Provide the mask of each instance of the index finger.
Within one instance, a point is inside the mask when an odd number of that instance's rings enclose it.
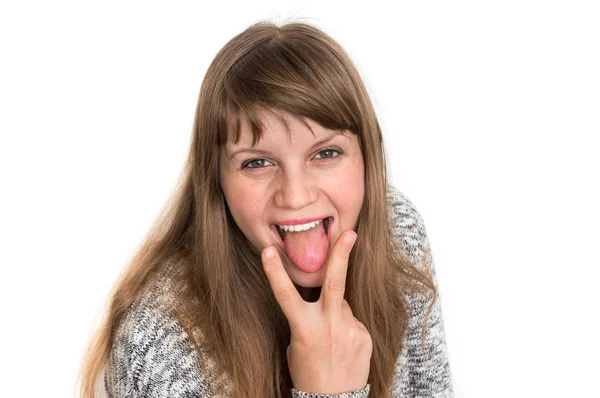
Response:
[[[262,250],[261,257],[264,269],[276,299],[285,315],[291,328],[300,320],[304,302],[287,273],[283,265],[278,252],[272,245]]]
[[[322,289],[321,296],[323,300],[323,304],[326,311],[333,313],[336,311],[340,311],[344,297],[345,288],[349,256],[352,248],[356,240],[357,235],[353,230],[343,232],[337,240],[332,250],[330,258],[327,265],[327,269],[324,283]]]

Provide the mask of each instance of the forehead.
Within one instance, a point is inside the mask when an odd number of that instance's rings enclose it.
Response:
[[[267,145],[271,143],[279,145],[292,145],[304,142],[312,142],[326,135],[330,135],[332,131],[325,128],[309,118],[297,116],[284,111],[272,110],[260,110],[255,113],[255,118],[249,117],[241,117],[239,124],[239,131],[235,131],[235,134],[229,134],[229,139],[226,145],[227,148],[248,147],[253,147],[259,144]]]

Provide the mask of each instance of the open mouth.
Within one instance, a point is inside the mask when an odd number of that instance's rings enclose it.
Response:
[[[330,237],[329,234],[329,226],[333,221],[333,217],[327,217],[321,220],[310,224],[311,224],[310,228],[321,228],[321,223],[324,230],[329,240]],[[284,245],[285,237],[286,233],[294,233],[299,231],[291,229],[288,232],[278,225],[272,225],[271,229],[276,231],[277,235],[280,239],[280,244]],[[307,230],[305,229],[301,229],[300,231]],[[291,226],[294,227],[296,226]]]

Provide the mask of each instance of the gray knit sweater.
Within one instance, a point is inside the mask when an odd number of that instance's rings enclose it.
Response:
[[[187,334],[175,320],[167,314],[167,307],[174,302],[168,276],[157,279],[147,291],[130,306],[118,325],[110,356],[105,370],[104,385],[108,397],[199,397],[206,398],[230,396],[230,381],[226,375],[214,374],[208,348],[200,346],[204,356],[199,356]],[[431,299],[415,293],[406,293],[411,313],[402,351],[397,359],[392,391],[393,398],[424,397],[452,397],[453,393],[442,318],[439,290],[438,296],[427,325],[425,345],[426,357],[421,356],[421,328]],[[418,265],[430,248],[422,218],[408,198],[397,189],[391,188],[390,192],[396,237],[401,239],[407,253],[413,263]],[[292,396],[296,398],[306,397],[323,398],[329,397],[344,398],[359,398],[368,397],[370,386],[368,385],[362,390],[336,395],[312,394],[292,389]],[[433,262],[430,255],[426,263],[437,287],[437,281]],[[209,358],[201,369],[199,365],[199,357]],[[220,386],[224,393],[217,395],[214,391],[216,386]]]

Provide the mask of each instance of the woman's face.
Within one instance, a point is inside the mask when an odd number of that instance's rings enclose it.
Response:
[[[267,246],[273,245],[278,248],[283,264],[293,282],[304,287],[322,286],[326,270],[326,260],[333,245],[341,233],[355,226],[364,199],[364,163],[357,137],[351,133],[344,134],[326,129],[310,119],[306,120],[313,130],[314,134],[299,120],[288,113],[279,112],[289,123],[290,135],[286,131],[285,126],[270,112],[262,111],[257,114],[263,121],[264,135],[253,149],[252,144],[252,132],[248,120],[242,120],[240,141],[234,146],[230,141],[220,153],[220,183],[230,211],[237,225],[252,244],[260,251]]]

